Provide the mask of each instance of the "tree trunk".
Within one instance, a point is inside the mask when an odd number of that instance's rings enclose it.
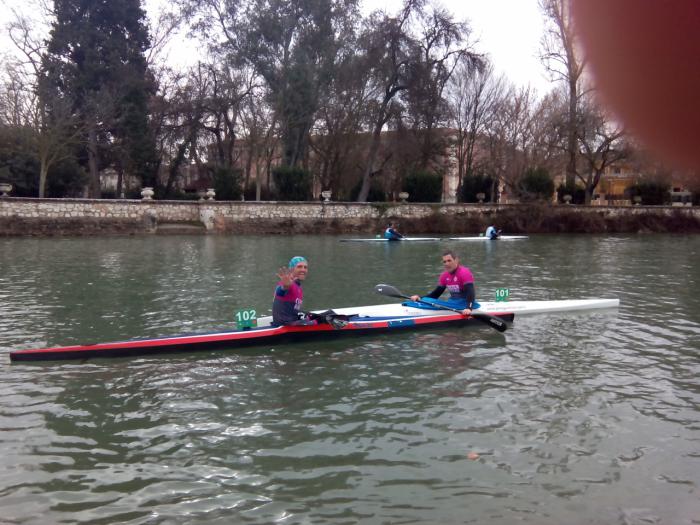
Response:
[[[42,158],[40,168],[39,191],[38,198],[45,198],[45,189],[47,180],[48,168],[49,168],[48,163],[45,159]]]
[[[567,142],[568,158],[565,183],[567,187],[573,187],[575,183],[577,171],[577,151],[578,146],[577,127],[577,116],[578,96],[576,80],[570,77],[569,84],[569,97],[568,132]]]
[[[124,172],[123,168],[119,165],[118,172],[117,185],[116,189],[116,193],[115,197],[118,198],[124,198],[123,184],[124,178]]]
[[[88,134],[88,147],[87,145],[88,155],[89,178],[88,187],[88,198],[95,199],[101,198],[101,189],[99,169],[99,164],[97,138],[97,134],[93,125],[91,125]]]
[[[365,170],[363,177],[361,189],[357,198],[357,202],[367,202],[368,197],[371,185],[371,176],[376,158],[379,149],[381,138],[381,130],[383,126],[383,119],[377,122],[372,136],[372,140]]]

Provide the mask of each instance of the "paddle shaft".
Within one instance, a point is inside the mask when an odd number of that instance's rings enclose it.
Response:
[[[494,316],[481,312],[476,312],[472,311],[470,316],[478,320],[487,324],[493,328],[503,333],[507,328],[505,321]],[[374,289],[383,295],[412,300],[411,296],[407,296],[394,287],[389,285],[377,285]],[[437,308],[456,312],[462,314],[462,310],[461,310],[440,304],[436,304],[425,301],[419,300],[414,302],[431,306]]]

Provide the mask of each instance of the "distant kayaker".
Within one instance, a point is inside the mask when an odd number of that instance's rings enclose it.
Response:
[[[450,299],[445,303],[451,303],[454,308],[462,309],[462,314],[467,315],[471,314],[472,309],[478,308],[479,304],[475,300],[474,278],[471,272],[467,267],[460,265],[458,256],[452,251],[448,250],[443,253],[442,257],[442,261],[445,271],[440,275],[437,287],[427,295],[423,297],[416,295],[411,296],[411,301],[433,302],[440,297],[445,290],[450,291]]]
[[[491,225],[486,229],[486,231],[484,235],[488,238],[493,240],[497,239],[500,235],[501,234],[501,230],[497,230],[495,226]]]
[[[384,238],[392,241],[396,241],[405,237],[400,233],[399,233],[397,229],[398,223],[390,222],[387,227],[384,233]]]
[[[302,284],[306,277],[308,272],[308,262],[303,256],[295,256],[290,259],[287,268],[281,267],[277,273],[279,281],[275,290],[272,310],[273,324],[278,326],[285,325],[294,325],[315,324],[313,321],[307,320],[302,312],[303,295]]]

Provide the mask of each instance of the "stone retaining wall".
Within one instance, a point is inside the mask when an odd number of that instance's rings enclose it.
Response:
[[[272,202],[160,201],[56,199],[0,198],[0,236],[31,235],[86,235],[176,233],[233,233],[246,234],[269,233],[283,234],[296,233],[378,233],[389,220],[399,221],[401,230],[412,234],[429,233],[475,233],[483,231],[488,224],[494,223],[508,233],[598,232],[700,232],[700,208],[660,206],[601,206],[591,207],[558,205],[420,204],[408,203]]]

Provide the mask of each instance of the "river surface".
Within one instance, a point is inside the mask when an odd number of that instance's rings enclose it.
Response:
[[[0,239],[0,523],[385,524],[700,524],[700,236],[558,236],[497,243],[342,243],[334,236],[200,236],[31,239]],[[503,335],[482,325],[255,348],[129,358],[10,365],[10,350],[226,329],[239,309],[269,310],[277,269],[295,254],[309,258],[305,306],[312,309],[391,302],[373,291],[375,283],[390,283],[407,293],[428,293],[441,270],[440,254],[447,247],[455,248],[477,277],[477,298],[491,301],[497,288],[509,288],[511,299],[620,298],[620,309],[522,316]]]

